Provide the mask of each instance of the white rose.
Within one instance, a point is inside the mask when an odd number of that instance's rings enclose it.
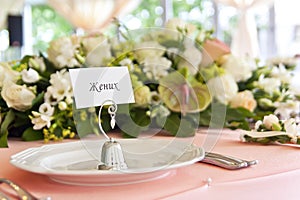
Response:
[[[39,76],[38,72],[35,70],[31,68],[30,68],[27,70],[25,69],[21,71],[22,80],[26,83],[34,83],[38,81],[40,77]]]
[[[227,105],[230,100],[238,93],[238,86],[236,82],[234,81],[233,77],[229,74],[225,74],[208,80],[207,85],[212,96],[216,98],[217,100],[226,105]]]
[[[82,37],[81,43],[82,43],[85,48],[88,52],[91,52],[96,48],[103,43],[108,43],[107,40],[107,39],[104,35],[100,34],[99,35],[95,35]]]
[[[80,64],[77,60],[75,56],[76,52],[76,50],[79,46],[78,39],[75,38],[77,37],[61,37],[61,38],[51,41],[48,50],[47,49],[48,59],[54,64],[57,69],[60,69],[66,67],[72,67],[79,66]]]
[[[268,130],[281,130],[281,124],[280,126],[278,117],[272,114],[269,115],[265,116],[264,115],[263,122],[263,123]]]
[[[0,61],[0,89],[3,85],[5,79],[6,80],[16,82],[17,78],[18,80],[19,72],[12,70],[12,67],[7,63],[1,63]]]
[[[200,63],[201,63],[202,59],[202,54],[194,45],[192,46],[188,46],[185,51],[184,50],[182,57],[184,58],[179,61],[178,66],[179,69],[186,67],[188,68],[190,73],[193,75],[194,75],[198,72]]]
[[[35,130],[39,130],[46,126],[49,128],[51,125],[51,117],[47,115],[43,114],[33,111],[32,110],[33,117],[31,117],[31,123],[34,124],[33,129]]]
[[[252,112],[253,112],[257,105],[257,103],[251,91],[247,90],[240,92],[230,100],[230,106],[233,108],[243,107],[244,108]]]
[[[221,61],[221,67],[223,68],[234,77],[235,82],[244,81],[250,78],[251,77],[254,64],[254,61],[251,63],[244,58],[236,57],[234,55],[230,54],[225,54],[227,55],[222,56],[220,60],[218,61]]]
[[[137,43],[135,46],[135,48],[134,53],[137,59],[141,62],[146,58],[149,57],[159,57],[163,55],[166,50],[164,46],[160,45],[158,42],[154,41],[146,41],[148,42]]]
[[[160,57],[154,56],[156,57],[149,57],[145,58],[143,63],[144,67],[143,70],[148,78],[151,79],[159,80],[161,78],[167,75],[168,75],[168,69],[170,69],[172,62],[164,57]]]
[[[110,59],[112,57],[111,50],[111,44],[109,44],[107,40],[103,40],[103,38],[101,42],[100,41],[101,39],[101,38],[97,40],[97,38],[94,39],[99,42],[97,45],[97,42],[93,41],[95,42],[92,46],[92,41],[89,42],[88,47],[88,51],[86,59],[86,64],[93,67],[98,67],[107,65],[105,61]],[[90,38],[89,40],[94,40],[91,38]]]
[[[34,93],[28,88],[24,85],[18,85],[10,81],[5,81],[1,92],[1,95],[6,102],[7,106],[10,107],[11,107],[19,111],[25,111],[31,108],[33,99],[36,97]]]

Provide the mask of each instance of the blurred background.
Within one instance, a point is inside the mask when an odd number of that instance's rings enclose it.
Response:
[[[300,54],[300,13],[298,9],[300,5],[300,1],[290,0],[13,0],[0,0],[0,61],[6,61],[18,59],[27,54],[45,53],[50,41],[59,37],[74,34],[85,34],[96,31],[100,31],[106,34],[113,34],[115,29],[110,26],[113,18],[116,17],[130,29],[136,29],[146,27],[162,27],[169,18],[180,18],[186,21],[194,23],[207,29],[213,29],[216,37],[229,45],[234,53],[241,56],[245,54],[263,59],[278,56],[294,56]]]

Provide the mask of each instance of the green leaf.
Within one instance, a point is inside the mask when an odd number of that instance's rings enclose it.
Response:
[[[182,44],[176,40],[162,40],[164,41],[160,41],[160,45],[161,44],[167,48],[175,47],[176,48],[180,48],[178,49],[182,48]]]
[[[201,126],[209,126],[212,128],[223,128],[226,122],[226,118],[227,106],[223,104],[217,102],[213,102],[207,109],[200,113],[199,124]]]
[[[27,128],[23,133],[22,138],[24,141],[29,141],[42,140],[44,137],[42,130],[34,130],[33,127],[31,127]]]
[[[266,77],[267,76],[271,73],[271,69],[268,68],[270,67],[265,66],[263,67],[261,67],[257,68],[254,72],[253,70],[252,77],[249,78],[245,83],[245,85],[251,85],[252,82],[257,81],[262,74]],[[253,87],[252,88],[248,88],[248,89],[252,89]]]
[[[32,102],[32,109],[35,110],[35,107],[37,111],[38,109],[40,104],[42,104],[44,100],[44,92],[41,92],[41,94],[40,92]]]
[[[255,116],[255,114],[244,108],[240,107],[236,108],[232,108],[228,107],[227,109],[226,118],[226,125],[227,127],[232,129],[236,129],[241,128],[239,129],[250,130],[249,123],[247,120],[249,118],[254,118]]]
[[[27,125],[32,123],[31,122],[28,116],[28,112],[22,112],[16,111],[14,112],[15,116],[15,121],[13,125],[14,127],[29,126]]]
[[[234,121],[228,122],[226,123],[226,127],[234,130],[236,129],[249,130],[250,130],[250,128],[249,124],[246,120],[243,120],[239,121]]]
[[[194,127],[192,122],[186,118],[181,118],[181,123],[178,131],[176,135],[174,136],[181,137],[187,137],[194,136],[196,131],[196,128]]]
[[[164,124],[164,129],[168,131],[173,135],[176,135],[177,131],[178,131],[180,122],[180,117],[179,119],[178,115],[175,114],[171,114],[167,119],[165,125]]]
[[[229,108],[228,106],[226,116],[226,121],[236,120],[234,121],[243,120],[246,118],[254,117],[254,114],[248,110],[244,108],[240,107],[236,108]]]
[[[6,116],[5,116],[0,128],[0,147],[8,147],[7,138],[9,133],[8,129],[10,125],[11,125],[15,118],[15,115],[12,109],[11,109],[7,112]]]
[[[7,105],[5,101],[1,96],[0,94],[0,108],[3,108],[1,109],[6,108],[7,108]]]
[[[147,109],[136,108],[131,110],[130,116],[129,116],[125,114],[121,114],[116,116],[117,118],[117,124],[120,129],[125,137],[138,137],[139,134],[143,131],[148,129],[151,123],[150,117],[146,114]]]
[[[0,135],[0,148],[8,147],[7,139],[7,135]]]
[[[251,137],[247,135],[245,135],[244,138],[247,142],[258,143],[266,145],[267,144],[271,144],[275,142],[278,142],[283,144],[288,143],[290,142],[291,138],[287,135],[281,135],[268,137],[256,138]]]
[[[193,136],[195,133],[196,128],[195,125],[192,120],[190,120],[186,117],[179,118],[178,114],[173,113],[168,117],[164,126],[164,129],[169,132],[173,135],[179,137],[186,137]]]
[[[89,134],[94,133],[94,130],[90,120],[86,119],[88,120],[85,120],[77,121],[76,126],[77,132],[79,136],[80,137],[82,138]]]
[[[211,110],[209,109],[208,109],[204,110],[204,111],[200,113],[199,126],[209,126],[211,119]]]

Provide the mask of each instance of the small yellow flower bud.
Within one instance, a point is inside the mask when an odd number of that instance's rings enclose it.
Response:
[[[62,134],[64,138],[68,136],[71,132],[69,129],[64,129],[62,132]]]
[[[69,136],[70,138],[74,138],[76,134],[74,133],[76,132],[71,132]]]

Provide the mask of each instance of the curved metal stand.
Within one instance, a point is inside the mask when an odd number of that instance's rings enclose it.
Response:
[[[115,126],[115,117],[117,109],[117,104],[112,100],[108,100],[104,101],[99,110],[98,117],[98,124],[101,132],[106,138],[107,139],[109,140],[110,138],[105,132],[101,124],[101,113],[103,108],[106,104],[107,103],[111,103],[113,104],[108,107],[108,113],[109,113],[111,117],[111,121],[110,123],[113,130]]]
[[[128,168],[124,158],[123,152],[121,146],[114,138],[110,138],[105,132],[101,124],[101,113],[104,105],[105,105],[109,102],[113,104],[108,107],[108,112],[111,116],[111,120],[110,124],[112,128],[112,130],[115,126],[115,117],[117,109],[117,104],[112,100],[107,100],[105,101],[104,101],[99,110],[98,117],[98,122],[101,133],[104,135],[107,140],[103,145],[102,147],[101,154],[101,161],[102,163],[98,165],[98,170],[123,170]]]

